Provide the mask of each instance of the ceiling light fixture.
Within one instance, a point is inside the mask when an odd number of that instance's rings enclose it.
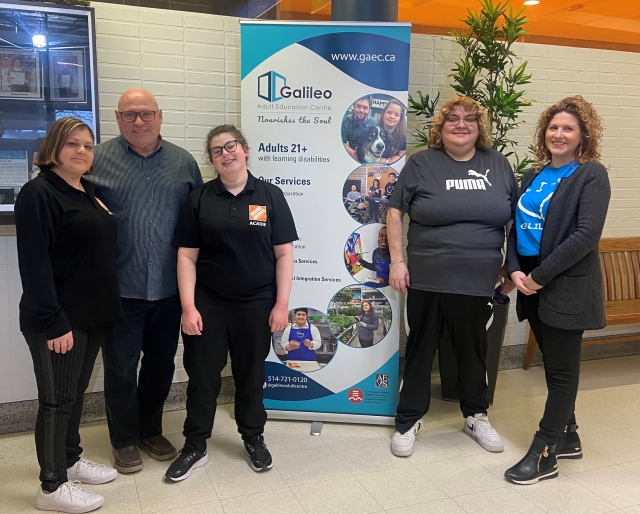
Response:
[[[529,5],[527,6],[534,5],[538,5],[540,2],[540,0],[525,0],[524,3],[524,5]]]
[[[32,42],[34,47],[39,48],[43,48],[45,47],[47,43],[46,38],[43,34],[34,34],[32,37]]]

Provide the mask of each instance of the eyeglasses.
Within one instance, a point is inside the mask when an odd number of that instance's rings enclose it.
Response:
[[[138,116],[140,117],[142,121],[147,122],[154,121],[157,111],[142,111],[138,112],[134,111],[126,111],[124,112],[120,112],[121,119],[125,122],[135,122]]]
[[[222,146],[215,146],[208,149],[208,154],[212,159],[221,156],[223,152],[223,148],[227,153],[231,153],[236,150],[238,144],[238,140],[230,140]]]
[[[449,115],[445,117],[445,121],[451,124],[458,124],[461,120],[466,124],[472,124],[477,122],[478,120],[477,116],[473,115],[462,117],[455,115]]]

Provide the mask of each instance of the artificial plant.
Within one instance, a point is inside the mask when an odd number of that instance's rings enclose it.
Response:
[[[493,138],[493,148],[514,160],[514,171],[519,178],[532,162],[527,155],[521,156],[516,153],[517,142],[510,137],[511,131],[521,125],[518,119],[523,107],[532,103],[524,98],[525,91],[519,88],[530,82],[531,75],[526,73],[527,60],[515,68],[514,60],[517,56],[512,49],[513,44],[527,32],[523,28],[527,21],[523,9],[515,14],[508,1],[480,0],[480,12],[467,11],[469,16],[462,22],[469,28],[460,32],[452,31],[451,35],[463,50],[461,59],[452,70],[453,88],[459,95],[468,96],[478,101],[487,113]],[[426,145],[439,94],[434,100],[418,91],[418,98],[409,97],[410,112],[423,120],[423,129],[414,134],[420,147]]]

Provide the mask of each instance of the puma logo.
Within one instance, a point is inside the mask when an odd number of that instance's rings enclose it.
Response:
[[[489,186],[493,186],[492,185],[488,179],[487,176],[490,170],[488,169],[487,169],[485,174],[483,175],[473,170],[469,170],[468,173],[469,176],[474,176],[483,179]]]

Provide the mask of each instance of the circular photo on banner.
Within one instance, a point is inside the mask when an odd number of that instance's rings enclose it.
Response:
[[[387,235],[387,229],[385,225],[378,223],[373,223],[360,227],[350,235],[345,244],[344,251],[345,264],[350,275],[357,281],[370,288],[381,288],[389,285],[390,257]]]
[[[341,126],[341,138],[345,149],[352,158],[362,164],[392,164],[402,158],[406,153],[407,110],[403,103],[390,95],[380,94],[372,94],[355,99],[344,114]]]
[[[385,223],[389,200],[394,189],[399,173],[391,167],[378,165],[365,165],[357,168],[348,176],[343,186],[343,203],[348,214],[356,221],[362,224],[375,223]]]
[[[289,323],[285,329],[273,333],[272,343],[274,351],[283,364],[292,369],[303,372],[311,372],[316,371],[327,365],[335,354],[337,347],[337,341],[329,327],[327,316],[323,313],[313,308],[305,307],[298,307],[289,311]]]
[[[343,287],[332,298],[327,309],[330,328],[340,342],[354,348],[365,348],[373,346],[383,340],[391,327],[392,317],[391,307],[387,299],[381,291],[359,284]]]

